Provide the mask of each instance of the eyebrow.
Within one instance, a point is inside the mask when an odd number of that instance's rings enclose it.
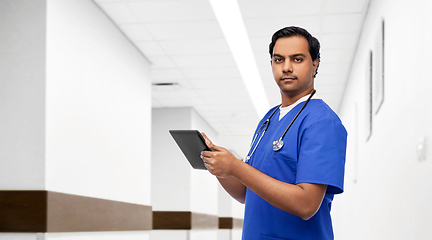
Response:
[[[289,55],[290,58],[299,57],[299,56],[301,57],[305,57],[307,56],[301,53],[298,53],[296,54]],[[279,57],[283,58],[283,56],[279,54],[273,54],[273,57]]]

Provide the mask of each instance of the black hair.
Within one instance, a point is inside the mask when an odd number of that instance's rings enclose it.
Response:
[[[288,26],[290,27],[286,27],[279,30],[273,34],[269,48],[270,57],[272,58],[273,56],[273,51],[276,41],[280,38],[298,36],[304,37],[307,41],[309,46],[309,52],[312,58],[312,62],[318,59],[318,65],[316,70],[314,76],[315,77],[318,71],[318,67],[320,62],[320,44],[318,40],[314,37],[306,30],[302,28],[294,26]]]

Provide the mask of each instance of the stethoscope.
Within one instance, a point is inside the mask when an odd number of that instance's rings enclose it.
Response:
[[[252,155],[255,151],[268,127],[270,123],[270,120],[272,117],[280,107],[283,104],[280,104],[272,113],[261,125],[255,135],[251,145],[250,148],[249,153],[245,158],[245,162],[248,162]],[[306,101],[297,113],[283,133],[280,137],[280,138],[275,140],[272,142],[273,150],[276,152],[280,150],[284,145],[284,141],[282,140],[289,129],[299,115],[305,107],[316,92],[316,90],[313,90],[313,91]],[[254,145],[255,142],[262,129],[262,132],[260,138],[259,136],[258,142]],[[253,145],[255,147],[252,149]]]

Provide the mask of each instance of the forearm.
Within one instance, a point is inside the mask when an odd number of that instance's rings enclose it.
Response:
[[[233,177],[227,177],[223,178],[217,177],[217,178],[222,186],[228,194],[239,202],[244,204],[245,203],[246,189],[245,185],[242,183],[237,179]]]
[[[300,183],[296,185],[286,183],[275,179],[263,173],[235,157],[233,154],[224,148],[215,145],[203,134],[207,144],[213,151],[205,151],[201,152],[201,156],[208,171],[213,175],[217,176],[222,185],[231,196],[241,202],[245,202],[246,191],[246,187],[274,206],[282,210],[298,216],[306,220],[313,216],[319,208],[326,192],[327,186],[323,185],[308,183]]]
[[[239,163],[234,165],[233,169],[232,176],[239,180],[245,186],[274,206],[282,210],[300,217],[306,220],[313,216],[320,207],[326,189],[326,185],[310,184],[298,184],[296,185],[290,184],[277,180],[242,162]]]

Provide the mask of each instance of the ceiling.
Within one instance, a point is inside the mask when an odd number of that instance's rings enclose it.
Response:
[[[231,150],[240,157],[246,155],[256,124],[261,117],[256,111],[245,85],[248,79],[242,80],[239,70],[208,0],[94,0],[119,28],[152,64],[151,71],[152,83],[176,83],[172,86],[152,86],[152,104],[153,108],[174,107],[192,107],[220,134],[217,143]],[[292,25],[301,26],[318,38],[321,44],[321,62],[315,84],[317,95],[323,99],[337,112],[339,108],[364,19],[370,0],[238,0],[240,9],[266,95],[271,106],[280,104],[280,94],[272,76],[268,48],[272,34],[283,27]]]

